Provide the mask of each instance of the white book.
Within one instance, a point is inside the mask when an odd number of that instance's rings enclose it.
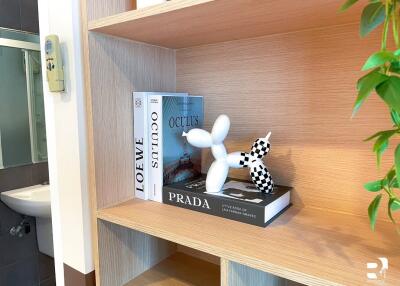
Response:
[[[134,126],[134,171],[135,193],[135,197],[144,200],[152,199],[152,193],[150,192],[151,178],[149,173],[150,169],[149,139],[148,124],[148,98],[152,95],[174,95],[187,96],[187,93],[171,93],[149,92],[133,92]]]
[[[162,95],[151,95],[148,99],[149,113],[148,111],[149,140],[149,144],[150,160],[149,164],[151,180],[150,186],[150,196],[152,201],[162,202],[162,197],[159,190],[163,184],[163,173],[162,162],[163,158],[162,137],[162,128],[163,124],[162,115]]]
[[[134,165],[135,196],[135,197],[140,199],[147,200],[149,199],[149,178],[148,173],[149,169],[148,164],[148,140],[149,138],[147,130],[147,118],[148,109],[147,92],[133,92],[134,118],[134,158],[135,156]]]
[[[149,154],[150,159],[149,166],[150,170],[149,175],[150,180],[149,187],[150,192],[149,199],[162,203],[162,191],[164,182],[169,184],[181,179],[186,179],[200,174],[201,170],[201,151],[189,145],[182,136],[182,132],[194,128],[198,128],[202,127],[203,121],[203,98],[198,96],[185,96],[188,94],[164,94],[148,95],[148,116]],[[169,150],[166,154],[164,149]],[[192,118],[193,115],[197,118]]]

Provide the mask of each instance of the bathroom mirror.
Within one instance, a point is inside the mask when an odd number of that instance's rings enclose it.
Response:
[[[0,28],[0,169],[15,166],[47,161],[47,152],[42,78],[39,37],[38,35]]]

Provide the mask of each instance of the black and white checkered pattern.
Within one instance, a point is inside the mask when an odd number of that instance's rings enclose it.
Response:
[[[240,159],[239,163],[240,167],[250,167],[250,175],[253,182],[256,186],[258,190],[265,193],[269,193],[273,192],[274,184],[271,176],[268,170],[265,166],[262,160],[265,155],[270,151],[270,142],[263,138],[258,138],[253,144],[250,153],[242,152],[240,154]]]
[[[241,157],[239,162],[240,166],[245,167],[249,167],[249,162],[250,158],[249,154],[245,152],[241,152],[240,155]]]
[[[253,143],[250,154],[251,157],[255,157],[260,159],[264,157],[265,154],[269,152],[270,148],[270,143],[266,141],[262,138],[259,138]]]
[[[252,181],[256,185],[257,189],[264,193],[270,193],[273,191],[274,187],[274,183],[270,174],[267,168],[261,163],[254,166],[250,169],[250,173]]]

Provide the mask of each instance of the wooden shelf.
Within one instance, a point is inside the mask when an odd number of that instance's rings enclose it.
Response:
[[[278,281],[274,285],[289,285],[290,280],[308,285],[368,285],[366,264],[382,257],[389,258],[389,269],[382,285],[397,285],[400,280],[400,237],[391,223],[379,221],[376,232],[370,231],[366,210],[374,194],[362,192],[362,184],[376,173],[374,159],[367,145],[357,145],[358,140],[367,137],[372,129],[381,129],[391,123],[385,115],[386,106],[373,97],[358,119],[350,124],[348,120],[354,98],[354,84],[360,75],[357,69],[375,49],[380,36],[378,31],[360,42],[357,29],[363,4],[362,0],[344,14],[336,12],[344,0],[310,0],[304,1],[278,0],[176,0],[139,10],[127,12],[129,0],[84,1],[82,8],[86,15],[83,20],[85,65],[85,78],[87,97],[89,165],[91,198],[94,215],[94,249],[98,285],[120,286],[129,281],[130,285],[143,285],[154,276],[160,277],[160,285],[189,282],[172,271],[176,256],[164,260],[178,249],[176,243],[221,258],[221,282],[222,286],[273,285],[262,281]],[[211,127],[214,119],[224,110],[232,119],[232,128],[226,148],[233,150],[247,150],[248,144],[266,123],[274,135],[274,151],[267,161],[277,181],[294,187],[293,203],[303,209],[291,208],[265,229],[149,201],[132,200],[134,185],[132,94],[133,90],[184,91],[205,96],[206,128]],[[205,169],[212,162],[207,154],[202,162]],[[387,218],[384,206],[379,213],[379,219]],[[246,173],[238,171],[231,175],[242,178]],[[393,163],[385,160],[382,170]]]
[[[185,254],[177,252],[163,261],[126,284],[125,286],[141,286],[145,285],[160,286],[166,286],[170,285],[177,286],[216,286],[220,284],[220,268],[219,266]]]
[[[339,25],[357,22],[359,18],[361,5],[357,5],[348,12],[339,14],[337,11],[343,0],[318,0],[298,1],[286,0],[280,1],[262,0],[175,0],[166,3],[142,9],[125,12],[92,21],[88,23],[89,30],[156,45],[171,48],[182,48],[200,45],[288,32],[299,30],[317,28],[334,25]]]
[[[257,227],[200,213],[153,202],[134,199],[114,207],[98,211],[98,218],[113,223],[221,257],[291,280],[308,285],[366,285],[366,262],[373,262],[379,257],[387,257],[389,261],[389,268],[385,281],[385,285],[397,285],[400,280],[400,238],[395,232],[392,225],[386,222],[379,222],[376,232],[371,232],[366,218],[342,214],[325,212],[320,210],[291,208],[266,228]]]

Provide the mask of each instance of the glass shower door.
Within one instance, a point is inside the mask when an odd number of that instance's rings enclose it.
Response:
[[[0,27],[0,169],[20,165],[35,163],[47,160],[47,152],[44,108],[39,39],[38,35],[28,34],[15,31],[5,30]]]
[[[40,57],[40,51],[25,50],[24,52],[27,83],[27,97],[28,99],[30,134],[32,162],[35,163],[47,160],[47,151],[46,138],[45,121],[44,102],[42,81],[42,77]]]
[[[20,48],[14,47],[0,46],[0,126],[2,154],[2,166],[7,167],[32,163],[30,143],[30,130],[28,114],[27,84],[24,60],[24,51]]]

